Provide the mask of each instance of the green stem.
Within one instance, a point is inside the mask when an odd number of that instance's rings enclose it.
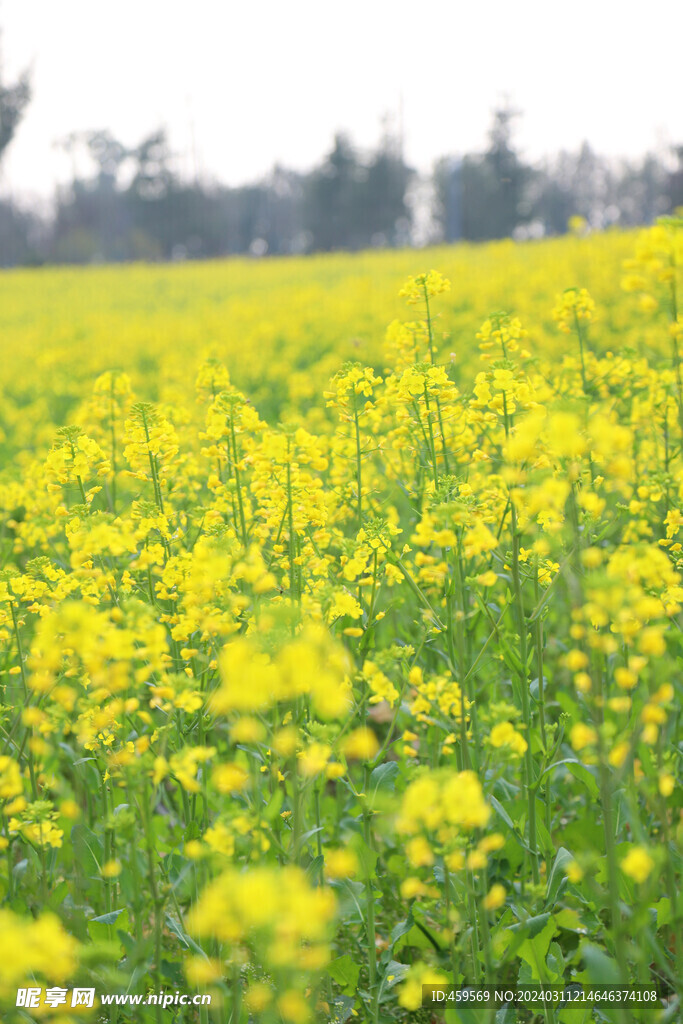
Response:
[[[232,984],[233,1004],[231,1016],[230,1020],[232,1024],[239,1024],[241,1014],[242,996],[242,989],[239,964],[233,961],[232,978]]]
[[[117,469],[117,445],[116,440],[115,417],[114,380],[113,372],[110,376],[110,424],[111,446],[112,482],[111,494],[112,502],[112,511],[114,515],[116,514],[117,492],[117,485],[116,481]]]
[[[290,442],[288,438],[288,455],[286,468],[288,503],[287,509],[289,533],[289,567],[290,589],[290,600],[292,604],[296,601],[295,585],[295,577],[296,573],[294,559],[295,544],[294,537],[293,506],[290,452]]]
[[[543,624],[540,614],[534,622],[535,643],[537,659],[539,722],[543,752],[543,756],[547,757],[547,739],[545,715],[544,667],[543,660]],[[547,777],[544,787],[545,824],[549,835],[551,832],[552,811],[551,804],[551,780]],[[539,569],[537,556],[536,561],[535,584],[535,605],[539,604]]]
[[[359,421],[358,411],[356,403],[357,400],[354,394],[354,415],[355,431],[356,453],[356,473],[358,530],[362,529],[362,458]]]
[[[491,984],[495,984],[491,959],[490,940],[490,935],[488,917],[488,912],[482,904],[481,922],[482,928],[483,947],[485,966],[485,982]],[[483,896],[486,896],[488,889],[488,874],[485,866],[482,871],[482,884]]]
[[[473,974],[472,979],[473,985],[481,982],[481,967],[478,956],[480,946],[478,918],[475,898],[473,876],[471,871],[468,868],[466,873],[467,885],[468,916],[471,923],[471,943],[472,965]]]
[[[515,504],[513,499],[511,503],[512,560],[513,589],[520,649],[520,669],[519,673],[523,721],[525,725],[527,746],[524,756],[524,772],[528,801],[529,844],[531,855],[532,876],[534,883],[538,884],[540,877],[538,861],[536,827],[536,791],[533,775],[531,716],[527,667],[527,626],[524,610],[520,570],[520,547]]]
[[[377,954],[375,940],[375,902],[372,881],[369,875],[365,878],[366,902],[366,931],[368,955],[369,989],[372,996],[376,984],[377,970]],[[365,806],[363,812],[363,827],[365,843],[370,850],[373,845],[371,824],[371,811]],[[369,784],[369,769],[366,764],[365,771],[364,792],[367,792]]]
[[[151,445],[146,413],[143,411],[141,415],[146,439],[149,461],[152,478],[155,497],[156,502],[161,513],[164,514],[164,506],[161,491],[156,462],[156,458],[151,451]]]
[[[137,801],[141,812],[146,843],[146,848],[148,863],[148,876],[153,908],[154,924],[154,963],[153,974],[155,987],[157,991],[161,989],[161,965],[163,920],[162,916],[163,900],[159,893],[156,877],[154,847],[154,838],[150,814],[150,808],[151,804],[147,779],[143,776],[142,799]],[[155,1007],[157,1024],[162,1024],[163,1014],[163,1008],[160,1004]]]
[[[471,763],[467,733],[467,712],[466,705],[467,693],[465,665],[465,649],[462,625],[464,616],[460,608],[453,608],[455,595],[452,589],[455,585],[462,596],[463,589],[462,566],[458,553],[454,552],[454,564],[455,570],[446,595],[447,609],[447,623],[448,629],[447,638],[451,659],[458,664],[458,672],[461,696],[460,711],[460,732],[462,769],[470,769]],[[453,626],[454,621],[457,641],[457,656],[454,649]]]
[[[601,802],[603,811],[603,820],[606,854],[608,885],[607,884],[611,928],[614,941],[616,957],[622,983],[628,983],[629,977],[618,894],[619,890],[619,875],[614,836],[613,813],[613,795],[608,768],[606,764],[602,741],[599,741],[600,765],[599,769]]]
[[[435,365],[433,345],[433,334],[431,317],[430,312],[428,291],[426,281],[423,284],[423,288],[426,310],[426,320],[428,332],[428,345],[431,364]]]
[[[243,546],[246,548],[247,542],[247,535],[239,466],[239,461],[236,443],[236,438],[234,424],[234,411],[231,409],[230,424],[232,447],[234,462],[234,472],[236,487]]]
[[[427,386],[425,382],[424,387],[424,392],[426,411],[426,415],[429,439],[429,444],[431,456],[434,480],[435,488],[438,484],[438,472],[436,451],[432,424],[429,398]]]
[[[361,651],[365,650],[368,646],[372,635],[372,631],[375,604],[377,592],[378,562],[378,553],[376,548],[373,553],[373,579],[368,614],[366,630],[359,646]]]
[[[683,385],[681,377],[681,361],[677,335],[675,332],[672,336],[673,358],[676,376],[677,384],[679,419],[679,424],[683,434]],[[671,323],[677,326],[678,320],[677,283],[676,278],[676,262],[673,248],[670,257],[670,262],[672,273],[670,284],[671,302]]]
[[[456,979],[458,974],[457,967],[457,961],[455,940],[455,936],[451,919],[451,882],[449,870],[444,859],[443,865],[446,920],[445,924],[447,933],[449,936],[449,946],[452,974],[453,972],[453,984],[456,984]]]
[[[13,625],[13,630],[16,642],[25,703],[27,707],[30,702],[24,662],[23,651],[14,602],[9,601]],[[35,773],[35,766],[33,753],[29,740],[28,749],[28,763],[32,794],[33,801],[37,800],[38,796],[37,783]]]
[[[574,308],[574,316],[575,326],[579,342],[581,362],[581,368],[582,382],[584,394],[588,394],[588,389],[585,362],[584,349],[584,340],[583,333],[576,308]]]

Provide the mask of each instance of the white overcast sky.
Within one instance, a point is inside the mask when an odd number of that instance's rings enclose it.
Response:
[[[69,132],[105,128],[130,145],[159,126],[166,127],[180,172],[191,175],[195,161],[202,176],[234,185],[262,175],[277,161],[304,171],[329,149],[335,130],[346,130],[362,148],[377,142],[386,113],[396,119],[402,107],[406,158],[425,171],[438,155],[470,151],[484,146],[492,108],[506,95],[523,115],[517,124],[517,142],[529,160],[588,140],[599,152],[632,157],[683,139],[683,115],[680,42],[683,26],[683,4],[677,0],[571,0],[465,0],[259,0],[0,0],[1,48],[5,82],[27,66],[33,69],[33,99],[3,164],[0,188],[15,195],[47,196],[71,175],[71,161],[55,144]]]

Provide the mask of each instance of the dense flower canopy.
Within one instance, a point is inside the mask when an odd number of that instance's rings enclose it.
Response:
[[[12,356],[4,379],[0,625],[3,753],[0,757],[2,943],[0,1001],[13,1010],[17,986],[91,983],[101,991],[171,987],[212,991],[214,1005],[189,1021],[404,1020],[421,1005],[422,983],[597,981],[595,950],[620,982],[644,978],[654,961],[665,988],[680,979],[680,864],[673,849],[680,827],[675,748],[683,593],[683,420],[677,292],[683,230],[672,220],[634,238],[615,235],[547,243],[542,261],[508,243],[441,257],[458,271],[417,273],[399,291],[413,319],[391,321],[382,345],[362,279],[330,294],[326,339],[308,328],[324,276],[282,291],[283,326],[270,324],[256,289],[233,301],[233,348],[209,312],[134,320],[118,354],[124,369],[105,369],[100,349],[81,361],[68,340],[48,334],[32,373]],[[147,271],[133,267],[129,287],[144,295]],[[186,270],[213,288],[218,267]],[[40,1019],[67,1024],[69,1012],[45,1009]],[[396,292],[398,285],[377,256],[377,276]],[[482,261],[487,273],[476,279],[468,261]],[[348,343],[357,323],[368,344]],[[621,259],[635,247],[622,284]],[[238,281],[258,271],[235,265]],[[504,297],[514,312],[491,312]],[[588,281],[562,291],[583,270]]]

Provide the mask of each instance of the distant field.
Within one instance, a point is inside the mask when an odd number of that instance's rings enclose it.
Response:
[[[319,403],[321,389],[342,360],[352,358],[383,368],[382,345],[387,324],[403,312],[396,285],[417,268],[438,267],[454,284],[441,307],[439,347],[445,357],[455,348],[460,365],[471,364],[474,334],[489,311],[512,310],[526,321],[539,351],[560,352],[566,339],[555,331],[550,314],[557,292],[576,283],[589,289],[601,307],[602,324],[595,337],[602,347],[613,343],[645,345],[657,336],[650,319],[639,318],[617,297],[622,261],[633,246],[633,234],[613,234],[521,244],[506,241],[483,246],[463,246],[426,250],[263,260],[229,260],[220,262],[10,271],[0,274],[0,333],[3,355],[1,423],[8,438],[13,433],[15,404],[23,409],[22,437],[30,419],[45,441],[83,395],[96,375],[108,369],[124,369],[140,397],[172,402],[184,394],[202,359],[211,352],[226,363],[232,378],[270,420],[287,408]]]

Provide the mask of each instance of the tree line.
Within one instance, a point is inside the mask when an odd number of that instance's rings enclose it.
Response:
[[[153,132],[131,148],[105,130],[73,134],[63,142],[75,163],[91,168],[57,191],[52,214],[45,216],[6,199],[0,202],[0,265],[198,258],[240,254],[287,254],[400,246],[430,242],[542,236],[564,233],[572,217],[582,217],[590,227],[647,223],[683,204],[683,148],[629,162],[606,159],[584,144],[578,152],[563,152],[535,166],[523,160],[514,141],[515,112],[505,105],[494,112],[486,147],[482,152],[441,158],[426,179],[405,162],[400,138],[387,131],[371,152],[361,152],[347,136],[338,133],[328,154],[306,174],[277,165],[259,181],[236,187],[183,178],[174,168],[174,157],[164,130]],[[26,76],[10,86],[0,85],[0,160],[13,139],[30,99],[30,84]]]

